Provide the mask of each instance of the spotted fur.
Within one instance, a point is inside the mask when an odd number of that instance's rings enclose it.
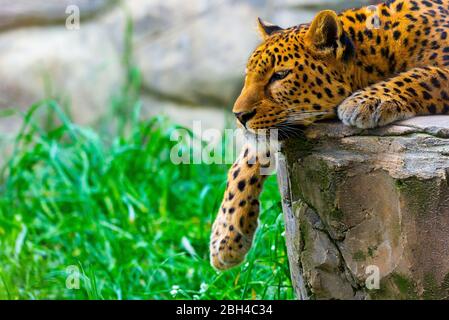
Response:
[[[345,124],[362,128],[372,128],[417,115],[432,114],[449,114],[449,0],[420,0],[413,1],[395,0],[386,2],[374,7],[348,10],[338,15],[330,10],[320,12],[312,23],[285,29],[259,21],[259,27],[264,41],[254,52],[248,62],[244,87],[233,109],[241,125],[254,134],[260,129],[278,129],[282,136],[287,137],[294,133],[297,126],[304,126],[323,119],[340,118]],[[258,197],[261,191],[263,179],[258,172],[258,163],[248,167],[248,157],[257,157],[247,146],[229,172],[228,185],[220,211],[214,224],[211,239],[211,264],[218,269],[227,269],[242,262],[250,247],[256,229],[259,206]]]

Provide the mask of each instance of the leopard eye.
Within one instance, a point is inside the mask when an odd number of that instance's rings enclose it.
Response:
[[[270,79],[270,81],[268,82],[272,83],[276,81],[281,80],[287,77],[291,72],[291,70],[282,70],[284,71],[279,71],[274,73]]]

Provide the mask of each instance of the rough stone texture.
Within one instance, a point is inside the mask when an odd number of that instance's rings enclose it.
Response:
[[[221,132],[235,123],[235,117],[224,112],[218,108],[210,107],[197,107],[190,105],[183,105],[179,103],[175,103],[168,101],[158,100],[150,96],[147,96],[142,99],[143,104],[142,107],[142,116],[146,118],[157,116],[165,116],[171,119],[176,119],[176,124],[189,128],[191,127],[195,121],[201,125],[201,129],[204,130],[213,129]]]
[[[110,100],[120,87],[123,75],[121,60],[121,55],[109,37],[107,29],[95,24],[85,24],[81,30],[72,32],[59,27],[33,28],[20,29],[8,32],[0,36],[0,76],[2,80],[0,87],[0,108],[12,107],[24,110],[37,101],[42,99],[52,97],[71,105],[76,122],[87,123],[95,119],[109,104]]]
[[[298,299],[449,299],[449,116],[430,116],[411,119],[382,129],[363,131],[345,127],[340,123],[324,123],[316,125],[305,132],[305,138],[286,142],[283,147],[283,155],[279,164],[279,182],[284,201],[284,210],[286,222],[286,235],[291,271]],[[380,290],[369,290],[365,284],[370,266],[377,266],[380,272]]]

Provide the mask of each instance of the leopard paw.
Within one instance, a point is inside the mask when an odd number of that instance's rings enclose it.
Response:
[[[221,233],[224,230],[219,230],[220,236],[215,239],[211,240],[210,255],[210,261],[212,266],[218,270],[226,270],[239,265],[245,260],[246,255],[251,247],[252,242],[252,238],[247,237],[242,235],[240,232],[232,233],[227,232]]]
[[[237,210],[232,207],[226,208],[223,204],[222,211],[217,218],[212,228],[210,247],[210,258],[212,266],[219,270],[225,270],[236,266],[243,262],[248,252],[251,247],[258,223],[259,203],[257,200],[251,203],[245,204],[245,208],[237,208]]]
[[[358,92],[349,97],[340,104],[338,108],[338,116],[342,122],[346,125],[357,127],[363,129],[375,128],[389,124],[395,121],[412,117],[416,115],[416,113],[402,101],[389,96],[367,96],[361,92]]]
[[[258,219],[260,207],[259,198],[266,176],[261,174],[261,164],[257,155],[253,149],[249,147],[244,147],[238,159],[230,169],[228,175],[228,181],[223,201],[217,216],[213,224],[210,242],[210,260],[213,267],[219,270],[225,270],[233,267],[243,262],[247,254],[251,247],[258,224]]]

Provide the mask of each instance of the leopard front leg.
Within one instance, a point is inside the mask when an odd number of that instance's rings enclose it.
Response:
[[[210,258],[212,266],[219,270],[223,270],[231,268],[241,263],[244,259],[252,244],[253,238],[257,229],[259,212],[259,198],[266,176],[261,174],[261,164],[254,150],[249,146],[245,146],[242,151],[238,159],[230,169],[228,175],[228,181],[224,197],[215,221],[213,224],[210,243]]]
[[[409,118],[418,115],[442,113],[440,114],[449,113],[449,70],[435,67],[428,67],[424,68],[416,68],[385,81],[376,84],[356,92],[341,103],[338,109],[338,115],[344,124],[361,128],[373,128],[386,125],[393,122]]]

